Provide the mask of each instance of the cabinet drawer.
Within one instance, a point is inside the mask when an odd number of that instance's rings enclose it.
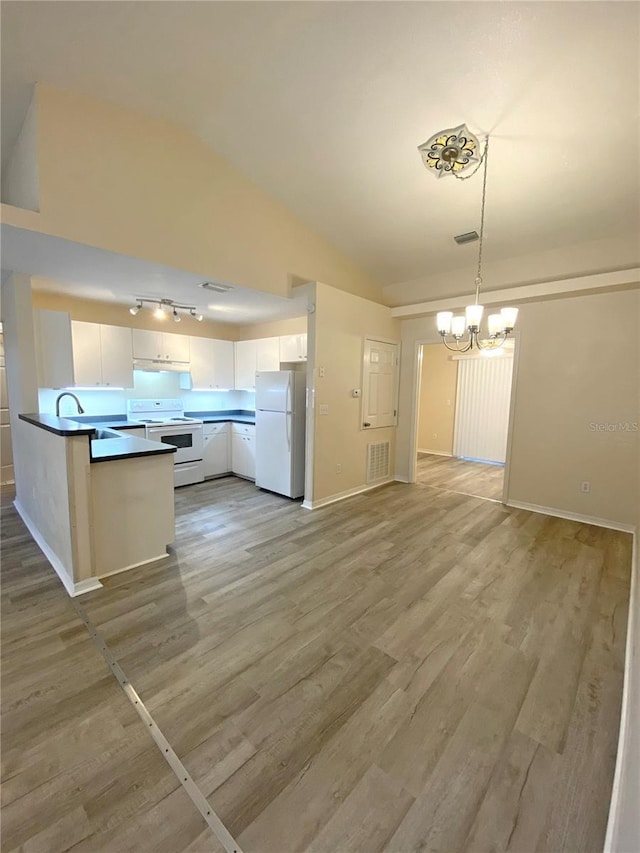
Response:
[[[229,422],[221,422],[219,423],[205,423],[203,426],[203,435],[209,435],[220,434],[229,432]]]
[[[255,425],[251,424],[231,423],[232,433],[238,435],[244,435],[255,436]]]

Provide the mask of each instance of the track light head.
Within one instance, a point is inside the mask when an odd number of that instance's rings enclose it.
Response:
[[[178,324],[181,320],[181,318],[176,309],[175,307],[173,310],[173,321]]]
[[[142,306],[142,304],[141,303],[137,303],[137,304],[129,309],[129,313],[134,316],[139,312]]]

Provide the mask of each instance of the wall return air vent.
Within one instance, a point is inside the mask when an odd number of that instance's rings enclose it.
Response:
[[[370,483],[388,478],[389,474],[390,452],[390,441],[371,443],[367,445],[367,477],[366,482]]]

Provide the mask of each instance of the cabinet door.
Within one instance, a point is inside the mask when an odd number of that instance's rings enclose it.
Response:
[[[232,434],[231,439],[232,472],[241,476],[246,476],[247,462],[247,455],[245,437],[237,434]]]
[[[255,390],[256,356],[256,340],[250,340],[248,341],[239,341],[234,344],[235,354],[235,388],[241,390]]]
[[[212,387],[221,390],[230,390],[234,388],[234,347],[233,342],[221,340],[212,340],[213,360],[213,383]]]
[[[72,334],[74,373],[74,384],[82,386],[99,386],[103,384],[100,336],[100,325],[81,321],[72,321]]]
[[[279,338],[279,352],[280,362],[292,362],[298,360],[297,335],[286,335]]]
[[[101,325],[100,330],[102,373],[102,381],[105,386],[128,388],[133,388],[133,361],[132,332],[130,328],[106,325]]]
[[[132,333],[133,337],[133,350],[134,358],[139,359],[159,359],[163,357],[162,352],[163,348],[162,333],[157,331],[133,329]]]
[[[298,355],[301,360],[307,360],[307,333],[304,333],[297,336],[298,342]]]
[[[36,309],[34,313],[34,329],[37,369],[38,386],[42,388],[56,388],[72,386],[74,382],[72,339],[71,319],[69,314],[65,312]]]
[[[256,371],[278,371],[280,368],[280,359],[279,344],[280,340],[278,337],[260,339],[256,341]]]
[[[256,467],[255,456],[255,437],[251,435],[242,437],[245,447],[244,451],[245,471],[245,476],[255,480],[256,473],[255,471]]]
[[[163,351],[163,357],[165,360],[188,363],[190,360],[190,336],[182,334],[162,333]]]
[[[204,436],[204,451],[203,455],[204,463],[204,471],[205,477],[213,476],[217,476],[228,473],[230,469],[229,456],[229,433],[225,431]]]
[[[192,385],[192,389],[208,389],[214,387],[214,361],[213,340],[206,338],[192,337],[190,341],[190,370]]]

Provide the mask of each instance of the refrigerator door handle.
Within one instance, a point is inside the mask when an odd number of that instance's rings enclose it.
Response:
[[[288,374],[287,383],[285,409],[286,413],[291,411],[291,406],[290,402],[291,398],[291,373]]]
[[[290,452],[291,448],[290,425],[291,413],[286,413],[286,433],[288,449]]]

